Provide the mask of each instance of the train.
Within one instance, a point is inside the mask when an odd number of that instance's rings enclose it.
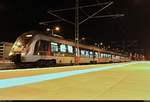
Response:
[[[49,35],[49,34],[45,32],[34,31],[30,31],[24,33],[17,38],[10,51],[9,55],[11,60],[17,65],[22,64],[26,64],[30,65],[31,64],[37,66],[42,66],[61,65],[66,65],[81,64],[100,63],[125,62],[130,61],[130,59],[128,55],[126,55],[119,53],[111,51],[108,51],[104,49],[102,49],[92,45],[78,44],[78,47],[76,47],[76,45],[74,41],[68,40],[62,37],[55,34],[56,35]]]

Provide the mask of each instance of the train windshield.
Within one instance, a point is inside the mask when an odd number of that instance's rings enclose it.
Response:
[[[13,53],[18,53],[25,52],[24,49],[28,49],[29,46],[32,41],[34,35],[29,33],[24,33],[24,34],[19,37],[18,37],[11,50],[10,55],[15,54]]]

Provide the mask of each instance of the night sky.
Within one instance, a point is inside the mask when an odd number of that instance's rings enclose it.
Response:
[[[144,49],[145,50],[145,54],[147,58],[150,58],[150,45],[149,47],[150,41],[150,6],[150,0],[113,0],[114,4],[106,9],[102,12],[97,15],[119,14],[125,14],[125,16],[123,17],[114,18],[109,18],[91,19],[81,25],[80,26],[80,36],[86,37],[88,42],[100,42],[109,43],[113,41],[138,41],[139,47]],[[50,10],[73,7],[75,6],[75,0],[0,0],[0,32],[1,36],[0,41],[5,41],[14,42],[18,36],[25,32],[32,30],[45,30],[46,26],[39,25],[39,22],[43,21],[54,20],[58,19],[54,17],[47,13],[49,9]],[[52,23],[48,25],[51,26],[60,26],[61,30],[60,30],[59,34],[65,37],[70,39],[74,39],[74,26],[66,23],[64,22],[61,22],[57,23]],[[72,11],[68,11],[61,13],[56,13],[63,17],[72,21],[74,21],[74,12]],[[111,1],[109,0],[80,0],[80,5],[84,5],[96,3],[100,2]],[[89,15],[93,13],[99,9],[103,7],[104,6],[102,6],[98,7],[85,9],[83,10]],[[86,16],[83,11],[80,11],[80,21],[86,18]]]

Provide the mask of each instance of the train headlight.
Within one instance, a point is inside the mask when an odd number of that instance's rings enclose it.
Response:
[[[21,56],[25,56],[25,53],[21,53]]]
[[[10,52],[9,55],[10,56],[14,54],[13,52]]]
[[[17,42],[17,46],[21,46],[22,45],[21,42]]]

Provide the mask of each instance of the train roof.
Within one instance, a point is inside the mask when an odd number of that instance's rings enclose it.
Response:
[[[30,32],[26,32],[21,35],[22,36],[31,34],[33,36],[38,36],[38,37],[42,39],[40,40],[45,40],[50,41],[50,40],[58,43],[62,43],[70,45],[75,46],[75,45],[74,41],[69,39],[65,39],[64,37],[57,35],[56,34],[52,36],[52,34],[51,36],[48,32],[36,31],[28,31]],[[79,47],[86,49],[99,51],[102,52],[114,54],[121,55],[123,54],[115,52],[102,49],[99,48],[93,45],[91,45],[79,44]]]

